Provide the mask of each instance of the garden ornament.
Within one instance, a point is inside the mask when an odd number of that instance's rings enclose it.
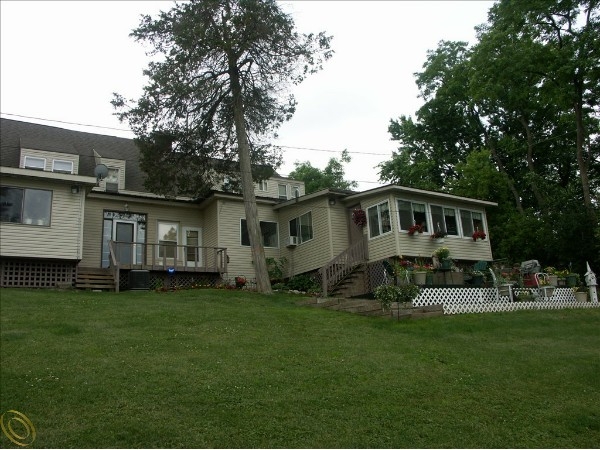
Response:
[[[597,285],[597,281],[595,273],[591,269],[588,262],[586,262],[587,267],[587,271],[584,276],[585,278],[586,284],[588,287],[590,299],[591,303],[598,303]]]

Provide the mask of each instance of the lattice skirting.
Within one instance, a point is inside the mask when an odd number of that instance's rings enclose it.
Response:
[[[3,259],[0,263],[0,287],[50,288],[65,286],[73,286],[76,280],[76,261],[71,261],[33,260]]]
[[[582,302],[576,301],[573,292],[570,288],[556,288],[552,297],[538,297],[533,301],[515,301],[506,296],[498,296],[495,288],[470,288],[423,288],[418,298],[413,302],[414,306],[424,306],[442,304],[444,309],[444,314],[478,313],[522,310],[527,309],[552,309],[575,308],[600,308],[600,303]]]
[[[214,287],[220,282],[221,278],[216,274],[181,273],[176,273],[171,277],[163,271],[159,272],[150,272],[150,289],[156,289],[162,287],[169,289],[176,287],[179,289],[188,289],[195,285],[209,287],[207,286]],[[129,271],[125,270],[120,271],[119,286],[120,290],[125,290],[129,289]]]

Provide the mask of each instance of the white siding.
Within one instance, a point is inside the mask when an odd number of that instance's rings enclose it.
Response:
[[[45,166],[44,170],[52,172],[53,168],[53,160],[71,161],[73,164],[73,174],[78,174],[79,156],[71,154],[65,153],[46,151],[31,149],[21,149],[21,151],[19,167],[24,168],[25,156],[30,156],[45,159]]]
[[[0,255],[8,257],[23,257],[76,260],[81,258],[81,246],[83,223],[84,195],[82,190],[77,194],[71,193],[70,185],[50,182],[46,180],[38,181],[30,181],[14,178],[3,180],[3,185],[7,186],[51,190],[52,194],[51,220],[49,227],[14,223],[0,222]]]

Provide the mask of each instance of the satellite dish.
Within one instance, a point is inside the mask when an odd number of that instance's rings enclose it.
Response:
[[[108,169],[106,165],[102,164],[98,164],[95,168],[94,170],[94,174],[98,181],[100,181],[104,179],[108,174]]]

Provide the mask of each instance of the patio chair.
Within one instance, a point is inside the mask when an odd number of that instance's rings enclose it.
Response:
[[[397,283],[396,277],[392,266],[389,261],[385,260],[383,260],[382,264],[384,269],[383,273],[384,277],[384,284],[388,284],[388,276],[391,277],[394,281],[394,285],[398,284]]]
[[[498,301],[500,300],[501,290],[503,293],[503,297],[505,292],[507,292],[510,301],[513,301],[512,284],[509,283],[505,284],[500,284],[492,268],[488,268],[491,275],[496,294],[496,300]]]

